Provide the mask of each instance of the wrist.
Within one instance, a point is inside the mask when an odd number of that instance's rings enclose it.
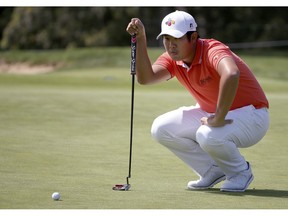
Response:
[[[139,41],[146,41],[146,36],[145,32],[141,33],[136,34],[137,43]]]
[[[224,121],[226,116],[227,115],[219,112],[216,112],[214,116],[214,119],[217,121]]]

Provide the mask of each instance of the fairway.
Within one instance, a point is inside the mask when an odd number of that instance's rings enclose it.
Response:
[[[267,134],[257,146],[240,150],[251,164],[255,178],[246,193],[229,193],[219,192],[220,184],[213,189],[200,191],[186,191],[187,182],[196,178],[195,174],[170,152],[151,138],[150,129],[153,119],[163,113],[184,105],[190,105],[196,103],[175,80],[156,86],[141,86],[136,83],[135,90],[134,124],[131,190],[126,192],[112,190],[112,185],[125,183],[128,172],[131,82],[128,60],[127,66],[115,67],[73,68],[65,69],[51,73],[35,75],[20,75],[0,74],[0,165],[1,178],[0,209],[191,209],[288,209],[288,167],[287,146],[288,117],[286,113],[288,100],[288,91],[287,80],[258,76],[270,102],[271,127]],[[61,201],[52,201],[51,194],[56,191],[61,193]],[[129,57],[129,49],[124,52]],[[266,72],[272,69],[268,67]]]

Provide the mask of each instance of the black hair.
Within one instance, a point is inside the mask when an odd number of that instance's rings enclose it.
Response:
[[[200,36],[197,31],[188,31],[186,34],[186,35],[188,39],[189,42],[191,39],[191,35],[195,32],[197,32],[198,36],[197,38],[200,38]]]

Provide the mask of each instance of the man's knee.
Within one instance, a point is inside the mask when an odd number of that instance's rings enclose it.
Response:
[[[218,140],[220,139],[215,138],[212,132],[211,128],[205,125],[201,125],[203,126],[200,126],[196,133],[196,139],[198,143],[202,149],[208,152],[212,150],[213,148],[222,143]]]
[[[156,118],[153,123],[151,127],[151,134],[153,138],[157,141],[161,143],[161,141],[165,138],[163,137],[167,136],[167,131],[165,134],[165,126],[159,122],[158,118]]]

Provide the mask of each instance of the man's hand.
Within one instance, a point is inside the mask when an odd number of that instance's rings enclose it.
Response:
[[[136,18],[132,18],[126,29],[127,32],[131,35],[136,34],[137,39],[139,37],[145,36],[145,29],[143,24],[140,19]]]
[[[231,119],[218,119],[214,116],[216,115],[212,115],[207,118],[208,117],[202,117],[201,120],[202,125],[205,125],[213,127],[222,127],[226,125],[226,124],[230,124],[234,121]]]

